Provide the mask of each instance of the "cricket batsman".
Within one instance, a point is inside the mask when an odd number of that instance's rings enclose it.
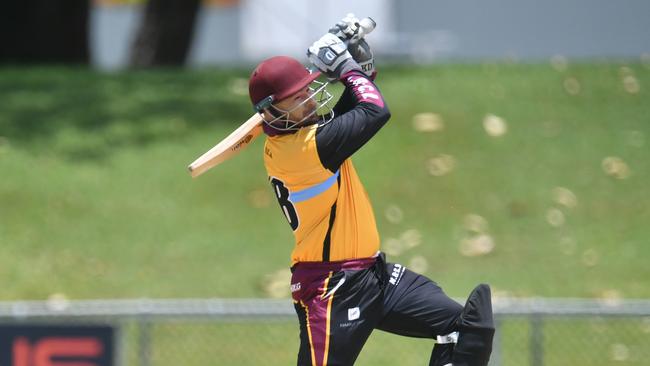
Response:
[[[486,284],[473,289],[464,307],[450,299],[435,282],[400,265],[386,262],[384,254],[380,252],[380,240],[371,204],[350,157],[364,145],[387,123],[391,116],[386,102],[374,81],[376,77],[373,56],[366,40],[353,37],[359,26],[359,20],[350,15],[307,48],[308,59],[320,72],[310,72],[297,60],[284,56],[272,57],[260,63],[252,73],[249,82],[250,98],[256,110],[263,115],[265,135],[264,162],[273,191],[295,237],[295,245],[291,255],[291,292],[300,327],[300,342],[297,365],[352,365],[372,331],[378,329],[404,336],[436,339],[429,365],[440,366],[484,366],[488,364],[494,331],[490,290]],[[346,88],[333,108],[327,104],[333,98],[326,90],[327,83],[316,82],[321,72],[330,80],[339,80]]]

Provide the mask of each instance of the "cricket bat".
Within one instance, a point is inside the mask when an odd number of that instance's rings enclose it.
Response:
[[[262,125],[263,119],[259,113],[256,113],[243,124],[215,146],[198,158],[188,166],[190,173],[193,178],[197,177],[206,171],[237,154],[248,146],[263,132]]]

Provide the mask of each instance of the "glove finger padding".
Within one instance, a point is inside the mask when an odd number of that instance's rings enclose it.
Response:
[[[307,51],[307,55],[310,62],[317,68],[331,79],[338,79],[347,72],[356,69],[361,70],[361,67],[353,59],[344,42],[338,37],[331,33],[327,33],[309,47]]]
[[[346,23],[341,21],[331,28],[330,28],[329,32],[335,35],[344,41],[350,40],[354,36],[356,32],[357,26],[355,25],[351,26]]]
[[[371,76],[375,72],[374,61],[374,56],[367,42],[363,39],[356,39],[352,38],[348,45],[348,50],[352,56],[355,61],[361,66],[362,70],[367,76]]]
[[[357,30],[359,26],[360,20],[360,19],[356,17],[353,13],[349,13],[337,24],[341,24],[346,28],[347,28],[346,34],[349,34],[351,38],[353,35],[357,33]]]

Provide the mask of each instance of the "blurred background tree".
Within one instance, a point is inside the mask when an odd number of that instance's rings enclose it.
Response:
[[[182,66],[185,62],[192,41],[196,17],[200,6],[201,0],[149,0],[146,5],[144,17],[132,45],[130,63],[132,67],[173,66]]]
[[[88,34],[89,0],[10,0],[2,3],[0,14],[0,39],[2,43],[0,50],[0,63],[65,63],[88,64],[89,60]]]

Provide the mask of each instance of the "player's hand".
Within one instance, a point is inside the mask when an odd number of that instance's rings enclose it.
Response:
[[[340,38],[331,33],[327,33],[315,42],[308,48],[307,53],[308,58],[311,63],[322,72],[326,74],[331,80],[340,79],[341,76],[352,70],[362,70],[358,64],[352,57],[345,44]]]
[[[337,36],[343,41],[348,43],[348,50],[355,61],[359,64],[366,75],[371,76],[375,72],[374,61],[374,56],[367,42],[363,38],[359,38],[358,32],[360,20],[353,15],[355,14],[349,14],[328,31]]]
[[[353,15],[355,14],[349,13],[340,21],[329,30],[330,33],[334,34],[338,37],[345,42],[349,41],[356,35],[358,35],[358,31],[359,25],[360,20]]]

